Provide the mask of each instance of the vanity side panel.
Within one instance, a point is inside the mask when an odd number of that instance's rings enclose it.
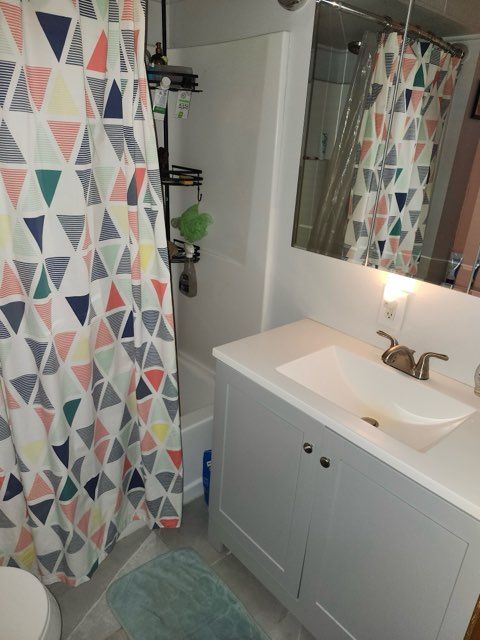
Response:
[[[238,550],[235,554],[248,565],[248,558],[242,554],[242,549],[246,550],[249,557],[262,566],[294,599],[298,595],[313,495],[314,455],[304,453],[305,432],[301,425],[305,417],[284,402],[222,364],[217,367],[212,466],[210,520],[209,530],[211,538],[217,547],[222,543]],[[322,426],[316,425],[317,432]]]

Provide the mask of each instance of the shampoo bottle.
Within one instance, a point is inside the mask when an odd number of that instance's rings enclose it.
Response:
[[[160,120],[164,120],[167,108],[168,101],[169,89],[171,82],[170,78],[164,76],[161,81],[160,86],[155,90],[153,98],[153,115],[155,119]]]

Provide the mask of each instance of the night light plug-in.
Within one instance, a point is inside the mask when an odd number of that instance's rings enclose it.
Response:
[[[379,325],[391,330],[397,331],[401,328],[405,314],[408,297],[408,293],[401,289],[392,285],[391,283],[387,283],[384,290],[377,319]]]

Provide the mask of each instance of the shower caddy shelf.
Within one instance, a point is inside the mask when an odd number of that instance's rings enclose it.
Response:
[[[159,86],[163,77],[168,77],[171,81],[169,91],[177,92],[182,90],[194,93],[202,93],[202,90],[198,89],[198,75],[192,73],[191,68],[173,66],[169,65],[165,65],[154,70],[147,68],[147,77],[150,88],[155,88]]]
[[[185,263],[187,259],[185,253],[185,242],[174,238],[173,242],[177,248],[178,254],[170,258],[171,263]],[[200,258],[200,247],[194,243],[194,256],[190,260],[194,263],[199,262]]]
[[[197,199],[199,203],[202,199],[202,195],[200,188],[203,183],[203,179],[202,170],[176,165],[172,165],[168,172],[168,175],[162,177],[162,181],[164,185],[186,187],[197,187]]]
[[[202,198],[200,188],[203,183],[202,170],[176,165],[168,166],[168,170],[164,170],[161,176],[162,180],[166,234],[167,240],[170,241],[170,187],[196,187],[198,203]],[[162,77],[169,77],[171,81],[169,91],[189,91],[193,93],[202,93],[202,89],[198,89],[198,75],[193,73],[192,68],[167,65],[151,69],[147,69],[148,87],[153,88],[159,87]],[[162,39],[164,55],[167,56],[167,19],[166,0],[161,0],[162,14]],[[177,239],[172,239],[178,250],[178,254],[170,258],[171,263],[183,263],[187,260],[184,247],[185,242]],[[169,149],[168,105],[163,124],[163,149],[168,163]],[[200,258],[200,249],[199,245],[193,245],[195,250],[192,260],[195,264]]]

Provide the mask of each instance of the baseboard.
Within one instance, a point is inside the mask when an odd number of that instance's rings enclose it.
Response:
[[[204,491],[203,486],[203,479],[199,479],[195,481],[190,483],[184,487],[183,503],[186,504],[194,500],[203,495]]]

